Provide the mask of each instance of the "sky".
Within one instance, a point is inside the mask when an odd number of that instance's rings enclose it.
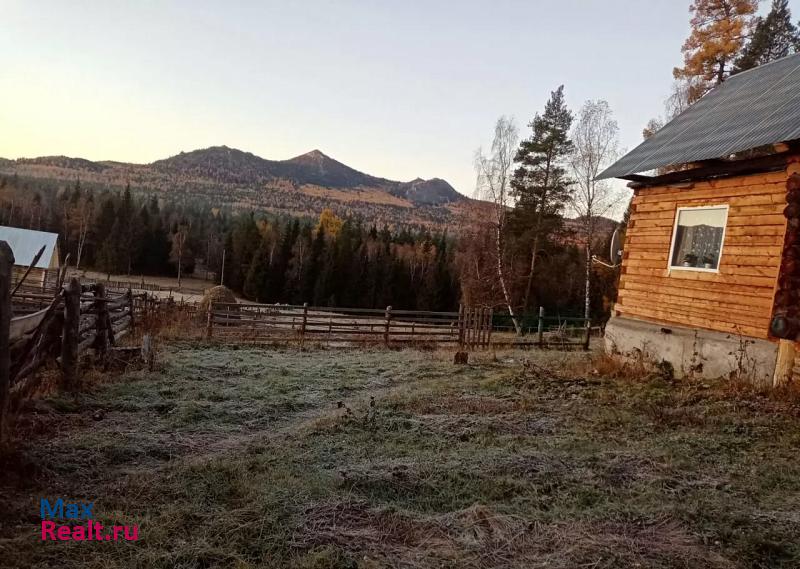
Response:
[[[57,155],[146,163],[185,151],[222,144],[272,159],[286,159],[316,149],[360,171],[394,180],[441,177],[469,196],[476,185],[472,161],[477,147],[489,145],[494,123],[501,114],[515,117],[525,137],[531,117],[542,110],[551,90],[564,83],[567,103],[575,111],[588,99],[607,99],[619,124],[622,149],[636,147],[647,120],[661,114],[672,83],[672,68],[681,63],[681,46],[689,31],[689,0],[440,1],[436,0],[172,1],[0,0],[4,31],[0,35],[0,157],[11,158]]]

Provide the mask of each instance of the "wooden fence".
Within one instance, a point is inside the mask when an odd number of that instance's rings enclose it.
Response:
[[[462,307],[459,312],[444,312],[393,310],[391,306],[384,309],[310,307],[306,305],[273,305],[238,303],[211,303],[206,312],[206,339],[240,342],[295,342],[302,345],[306,342],[351,343],[362,343],[390,345],[401,344],[455,344],[465,349],[484,348],[490,346],[492,331],[492,313],[491,309]]]
[[[73,391],[78,386],[78,363],[80,355],[91,350],[98,362],[105,363],[108,354],[119,339],[133,329],[135,316],[134,297],[131,292],[108,294],[102,284],[81,285],[77,278],[72,278],[53,294],[26,291],[21,287],[12,295],[15,287],[12,277],[14,258],[10,248],[5,242],[0,241],[0,438],[2,434],[5,412],[11,404],[17,404],[35,392],[39,379],[34,372],[49,360],[54,360],[59,364],[61,375],[60,388]]]
[[[176,286],[167,286],[145,281],[144,276],[139,280],[130,279],[128,280],[119,280],[98,278],[80,277],[81,282],[86,283],[103,284],[108,289],[113,289],[122,291],[129,290],[156,292],[163,292],[202,295],[205,293],[205,289],[197,288],[190,286],[183,286],[179,288]],[[214,282],[210,282],[209,287],[214,286]]]

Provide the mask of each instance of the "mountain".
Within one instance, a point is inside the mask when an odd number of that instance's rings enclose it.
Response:
[[[79,180],[86,186],[120,188],[129,183],[134,191],[155,194],[174,201],[197,204],[206,203],[216,207],[227,206],[235,210],[252,209],[299,215],[317,215],[327,206],[341,215],[358,215],[374,223],[432,225],[451,224],[462,206],[471,201],[457,192],[447,181],[438,178],[400,182],[365,174],[342,163],[317,150],[286,160],[270,160],[225,145],[185,152],[148,164],[137,164],[109,161],[91,161],[80,158],[53,156],[9,161],[0,159],[0,174],[60,182]]]

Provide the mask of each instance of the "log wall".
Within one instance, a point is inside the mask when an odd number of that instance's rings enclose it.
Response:
[[[616,314],[666,324],[673,324],[744,335],[764,339],[768,338],[774,296],[780,268],[786,222],[783,212],[786,205],[786,181],[791,173],[800,172],[800,164],[791,163],[785,171],[727,178],[693,183],[688,185],[636,189],[625,243]],[[677,208],[706,206],[727,204],[729,208],[719,269],[716,273],[686,270],[671,270],[667,267]]]

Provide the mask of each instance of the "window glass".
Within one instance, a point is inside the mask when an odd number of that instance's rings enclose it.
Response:
[[[714,270],[718,269],[722,245],[723,234],[727,216],[727,208],[693,208],[679,210],[677,223],[673,240],[671,266],[676,267],[707,269]]]

